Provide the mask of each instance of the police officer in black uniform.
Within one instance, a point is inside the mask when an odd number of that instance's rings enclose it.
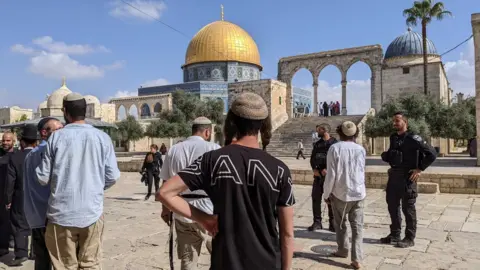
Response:
[[[417,180],[419,179],[421,172],[428,168],[435,160],[437,154],[434,148],[428,144],[418,135],[407,132],[407,119],[400,111],[393,116],[393,125],[397,132],[390,136],[390,148],[381,155],[383,161],[389,163],[391,167],[388,172],[388,179],[386,191],[386,199],[391,220],[390,233],[387,237],[381,238],[380,241],[385,244],[396,243],[398,247],[405,248],[414,246],[414,242],[417,222],[415,205],[417,196]],[[405,238],[400,241],[401,227],[401,223],[400,202],[406,221],[406,225]]]
[[[319,229],[323,229],[322,222],[322,214],[321,207],[323,192],[323,187],[326,173],[327,155],[330,146],[337,142],[337,140],[329,135],[326,125],[320,125],[316,127],[319,139],[314,145],[311,156],[310,161],[311,166],[314,173],[314,180],[312,188],[312,207],[314,220],[312,225],[307,229],[310,231],[314,231]],[[334,232],[333,214],[332,209],[330,204],[328,204],[329,228],[330,231]]]

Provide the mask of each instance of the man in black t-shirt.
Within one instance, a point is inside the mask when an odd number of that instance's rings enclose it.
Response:
[[[225,120],[225,128],[234,129],[235,139],[230,146],[206,153],[184,170],[163,185],[157,197],[160,201],[174,212],[196,221],[203,226],[214,236],[212,245],[211,270],[221,269],[238,270],[250,269],[255,270],[291,269],[293,254],[293,206],[295,202],[290,171],[284,163],[258,148],[258,133],[270,134],[270,120],[267,106],[261,97],[252,93],[242,93],[234,100]],[[209,215],[190,205],[177,195],[187,189],[193,190],[204,189],[214,204],[214,215]],[[279,233],[277,229],[277,219],[278,217]]]

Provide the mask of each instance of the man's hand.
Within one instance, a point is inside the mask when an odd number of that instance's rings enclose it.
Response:
[[[9,210],[11,207],[11,203],[6,205],[6,209]]]
[[[324,202],[327,204],[331,204],[331,203],[330,199],[324,199]]]
[[[171,212],[166,206],[162,205],[162,210],[161,217],[164,222],[169,226],[171,226],[170,220],[170,216]]]
[[[325,169],[324,169],[321,171],[321,175],[324,176],[327,174],[327,170]]]
[[[199,222],[208,232],[212,237],[216,237],[215,236],[218,232],[218,215],[209,215],[200,221]]]
[[[413,182],[417,182],[421,175],[421,170],[417,169],[415,169],[410,171],[411,175],[409,179]]]
[[[320,172],[316,169],[313,170],[314,176],[319,177],[320,177]]]

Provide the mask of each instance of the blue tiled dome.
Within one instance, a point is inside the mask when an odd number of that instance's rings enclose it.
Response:
[[[408,28],[408,31],[402,35],[398,37],[389,45],[385,54],[385,59],[396,57],[399,57],[415,55],[423,55],[423,50],[422,35],[415,32]],[[427,54],[432,55],[438,55],[437,51],[434,44],[427,38]]]

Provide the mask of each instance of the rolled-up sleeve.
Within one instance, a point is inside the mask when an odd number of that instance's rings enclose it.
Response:
[[[106,156],[105,171],[105,185],[104,189],[107,189],[114,185],[116,182],[120,177],[120,173],[113,145],[112,143],[108,143],[107,146]]]
[[[54,158],[54,153],[53,149],[54,141],[54,134],[52,134],[52,135],[47,142],[47,146],[46,144],[45,150],[42,154],[41,162],[39,166],[35,169],[37,177],[38,182],[42,185],[44,186],[49,184],[51,176],[52,165]]]

